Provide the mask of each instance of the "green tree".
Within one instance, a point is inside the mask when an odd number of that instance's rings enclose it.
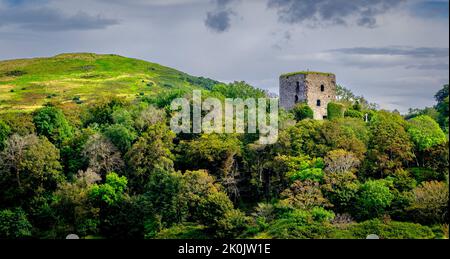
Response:
[[[173,141],[175,134],[171,131],[168,128],[165,124],[159,123],[149,127],[129,150],[125,157],[126,161],[130,168],[128,177],[132,186],[135,191],[142,191],[142,187],[144,187],[151,173],[156,170],[169,171],[173,169],[173,159],[174,157],[171,150],[173,149]]]
[[[447,139],[444,133],[436,122],[431,118],[427,116],[419,116],[410,120],[408,124],[407,130],[416,146],[419,151],[423,151],[434,146],[444,143]]]
[[[438,117],[438,121],[440,125],[447,134],[448,136],[449,130],[449,85],[447,84],[443,86],[443,87],[435,96],[436,102],[437,100],[437,104],[435,107],[439,114]]]
[[[126,153],[129,149],[136,138],[137,134],[133,131],[121,124],[114,124],[107,127],[104,132],[105,136],[109,138],[114,145],[123,153]]]
[[[399,115],[382,111],[379,111],[370,122],[370,127],[371,137],[369,143],[368,162],[367,166],[369,166],[368,171],[372,173],[377,173],[378,176],[382,176],[403,167],[407,163],[412,161],[414,157],[413,150],[413,144],[405,129],[406,121]]]
[[[28,220],[25,212],[22,209],[18,208],[13,210],[6,209],[4,210],[0,210],[0,239],[20,239],[30,237],[32,236],[32,226]]]
[[[357,200],[357,208],[359,211],[358,216],[362,218],[374,218],[382,215],[385,211],[391,204],[395,196],[390,191],[388,182],[385,180],[369,180],[362,184],[360,190]]]
[[[447,84],[443,86],[443,88],[436,93],[435,96],[436,101],[439,103],[443,102],[449,95],[449,84]]]
[[[194,220],[198,220],[199,218],[198,205],[211,194],[220,192],[222,187],[219,184],[215,183],[216,181],[214,177],[208,174],[208,172],[204,170],[200,170],[198,171],[186,171],[183,175],[183,191],[182,191],[184,198],[186,198],[189,211],[189,217]]]
[[[181,142],[178,150],[179,154],[177,161],[184,168],[197,170],[201,169],[205,169],[218,179],[226,189],[228,194],[236,198],[239,196],[239,191],[237,187],[237,176],[239,172],[236,171],[237,159],[241,157],[241,142],[234,135],[218,134],[205,134],[192,141],[183,141]]]
[[[311,159],[307,156],[305,157],[292,158],[288,161],[291,162],[289,165],[294,170],[287,171],[287,175],[292,182],[299,180],[304,181],[309,179],[310,180],[318,182],[322,182],[324,175],[323,168],[324,170],[324,162],[322,158]]]
[[[273,152],[278,154],[295,156],[302,155],[308,155],[312,157],[324,157],[330,148],[327,144],[322,131],[324,123],[323,121],[311,120],[304,120],[299,122],[294,126],[289,127],[284,130],[280,131],[278,142],[275,144]]]
[[[73,130],[66,119],[62,111],[52,106],[46,106],[34,112],[33,119],[33,123],[35,124],[37,133],[48,138],[52,143],[58,146],[61,146],[65,140],[69,139],[73,134]]]
[[[359,159],[351,152],[346,151],[341,149],[337,149],[339,150],[334,150],[329,152],[326,157],[325,160],[325,169],[327,172],[336,173],[351,172],[355,170],[359,165],[360,163]]]
[[[169,227],[174,224],[183,222],[187,215],[187,202],[183,195],[183,186],[182,175],[177,172],[172,172],[160,170],[155,170],[150,176],[148,183],[146,186],[144,195],[153,210],[153,213],[160,217],[163,227]]]
[[[80,171],[76,176],[72,182],[63,182],[59,184],[57,189],[54,193],[53,198],[52,209],[57,212],[58,224],[58,234],[62,236],[66,235],[68,233],[76,233],[82,236],[97,234],[98,229],[100,208],[93,203],[90,198],[91,189],[95,184],[101,180],[100,175],[89,169],[86,171]]]
[[[84,125],[87,126],[91,124],[110,124],[114,123],[113,115],[114,111],[123,107],[127,104],[123,98],[115,97],[106,97],[90,105],[87,110],[83,117]]]
[[[0,189],[2,193],[1,197],[5,201],[16,203],[21,203],[33,196],[44,192],[48,192],[56,189],[57,184],[64,180],[64,176],[60,173],[62,168],[59,162],[60,157],[58,149],[44,137],[38,137],[34,135],[30,135],[22,137],[17,135],[12,135],[6,142],[6,147],[0,154]]]
[[[96,199],[109,205],[113,205],[123,199],[128,182],[127,178],[124,176],[120,176],[113,172],[106,174],[106,182],[103,184],[97,185],[99,184],[95,184],[91,187],[90,194],[90,198]]]
[[[232,99],[240,98],[244,100],[248,98],[266,98],[266,92],[260,89],[254,87],[250,85],[245,82],[232,82],[234,83],[226,84],[217,84],[212,88],[212,92],[216,92],[222,94],[224,97],[229,98],[234,98]]]
[[[364,121],[352,118],[345,118],[325,122],[322,128],[322,132],[323,138],[331,149],[342,149],[349,152],[352,152],[359,160],[363,160],[366,154],[367,150],[367,146],[369,138],[369,132],[364,122]]]
[[[304,181],[296,181],[287,189],[281,194],[283,199],[279,202],[284,205],[297,209],[307,210],[316,207],[332,207],[332,204],[324,197],[320,187],[319,183],[309,180]]]
[[[423,183],[412,191],[413,196],[411,204],[407,209],[409,211],[413,213],[413,216],[416,220],[425,224],[431,224],[448,222],[448,211],[449,193],[449,189],[448,185],[442,182],[433,181],[431,182],[425,182]]]
[[[234,209],[233,204],[225,193],[220,192],[210,194],[200,202],[198,210],[199,214],[199,221],[213,231],[215,236],[219,238],[231,238],[235,237],[241,233],[249,223],[249,219],[243,213],[238,210]]]
[[[324,179],[324,183],[321,187],[325,197],[333,204],[336,211],[341,212],[347,212],[351,211],[356,199],[360,186],[360,184],[356,176],[353,172],[349,171],[343,171],[341,172],[337,171],[335,172],[326,172]]]

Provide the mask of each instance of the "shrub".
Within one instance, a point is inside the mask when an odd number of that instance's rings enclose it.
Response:
[[[431,239],[435,237],[433,231],[428,227],[417,224],[411,223],[391,221],[392,222],[384,223],[377,219],[373,219],[375,220],[367,221],[354,225],[349,229],[354,237],[364,239],[370,234],[374,234],[378,235],[382,239]]]
[[[17,209],[13,210],[6,209],[0,211],[0,239],[15,239],[29,237],[31,236],[31,231],[32,227],[26,216],[25,212],[21,209]]]
[[[332,221],[335,217],[335,214],[331,211],[325,210],[325,209],[320,207],[316,207],[311,210],[311,214],[314,221],[321,222],[328,222]]]
[[[324,185],[321,186],[325,196],[334,204],[336,210],[341,212],[346,211],[352,207],[357,196],[360,185],[355,174],[351,172],[330,172],[325,174],[324,181]]]
[[[345,110],[344,116],[345,114],[345,117],[355,118],[362,119],[364,118],[364,114],[360,111],[354,110],[355,109],[350,109],[346,111]]]
[[[359,216],[362,218],[374,218],[379,216],[383,214],[386,208],[390,206],[394,198],[394,196],[387,185],[387,181],[383,180],[369,180],[361,186],[359,195],[357,199],[357,204],[359,211]]]
[[[314,113],[312,109],[305,103],[299,103],[301,104],[297,104],[291,111],[293,113],[296,120],[299,121],[306,119],[313,119],[314,117]]]
[[[223,238],[234,238],[240,235],[246,229],[250,222],[250,218],[246,217],[244,213],[238,210],[229,210],[224,214],[222,218],[217,221],[216,237]]]
[[[18,77],[24,75],[28,74],[27,73],[26,71],[18,70],[11,70],[13,71],[8,71],[4,74],[7,76]]]
[[[428,224],[433,223],[442,223],[448,221],[448,210],[449,192],[448,185],[442,182],[433,181],[431,182],[423,182],[420,186],[415,188],[412,192],[413,198],[411,205],[408,210],[412,212],[415,219],[420,222]]]
[[[270,238],[281,239],[314,239],[327,238],[334,231],[332,225],[327,221],[334,213],[321,209],[313,209],[312,212],[301,210],[295,210],[279,219],[274,221],[268,228],[267,233]]]
[[[183,223],[185,224],[180,224],[172,226],[172,227],[161,230],[160,232],[156,234],[155,238],[158,239],[207,239],[208,237],[205,233],[205,227],[202,225],[198,225],[191,223]]]
[[[294,208],[299,209],[311,209],[315,207],[328,207],[332,206],[327,199],[323,196],[319,183],[309,180],[304,181],[296,181],[287,189],[281,194],[284,198],[281,202],[281,204]]]
[[[344,117],[345,107],[343,104],[331,102],[328,105],[328,119],[331,120],[342,118]]]

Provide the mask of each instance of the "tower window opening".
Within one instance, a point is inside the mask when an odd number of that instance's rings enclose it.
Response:
[[[300,91],[300,82],[297,81],[296,84],[296,92],[299,93]]]
[[[325,90],[325,86],[323,85],[321,85],[321,92],[324,92]]]
[[[299,98],[298,95],[295,95],[295,103],[298,103],[299,102]]]
[[[321,105],[321,100],[317,100],[317,106],[320,107]]]

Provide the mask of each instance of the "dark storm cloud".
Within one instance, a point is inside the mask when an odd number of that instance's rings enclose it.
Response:
[[[216,6],[215,10],[208,12],[205,22],[205,26],[216,32],[221,33],[226,31],[230,28],[232,16],[236,13],[229,7],[232,2],[235,2],[235,0],[214,0]]]
[[[367,27],[374,27],[377,23],[376,17],[399,5],[403,0],[317,0],[269,0],[268,7],[277,10],[281,22],[292,24],[301,23],[313,27],[323,25],[347,25],[355,20],[357,25]]]
[[[67,15],[60,10],[46,7],[37,7],[29,8],[15,7],[1,8],[0,6],[0,27],[5,26],[16,26],[25,29],[51,31],[74,30],[83,30],[102,29],[112,25],[118,24],[118,21],[114,19],[105,18],[98,15],[94,16],[90,15],[85,12],[78,12],[72,15]]]

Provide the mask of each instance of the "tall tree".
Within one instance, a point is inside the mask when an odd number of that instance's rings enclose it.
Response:
[[[57,184],[65,178],[61,173],[61,166],[59,162],[59,150],[44,137],[38,137],[34,135],[30,135],[22,137],[18,135],[14,134],[7,140],[5,149],[0,154],[0,181],[2,198],[10,202],[19,203],[26,201],[19,198],[25,199],[46,191],[51,191],[55,189]]]
[[[36,127],[36,132],[40,135],[47,137],[51,142],[59,147],[63,144],[63,142],[71,137],[73,133],[73,129],[69,124],[61,110],[57,109],[56,107],[50,106],[49,105],[34,112],[33,121]]]

